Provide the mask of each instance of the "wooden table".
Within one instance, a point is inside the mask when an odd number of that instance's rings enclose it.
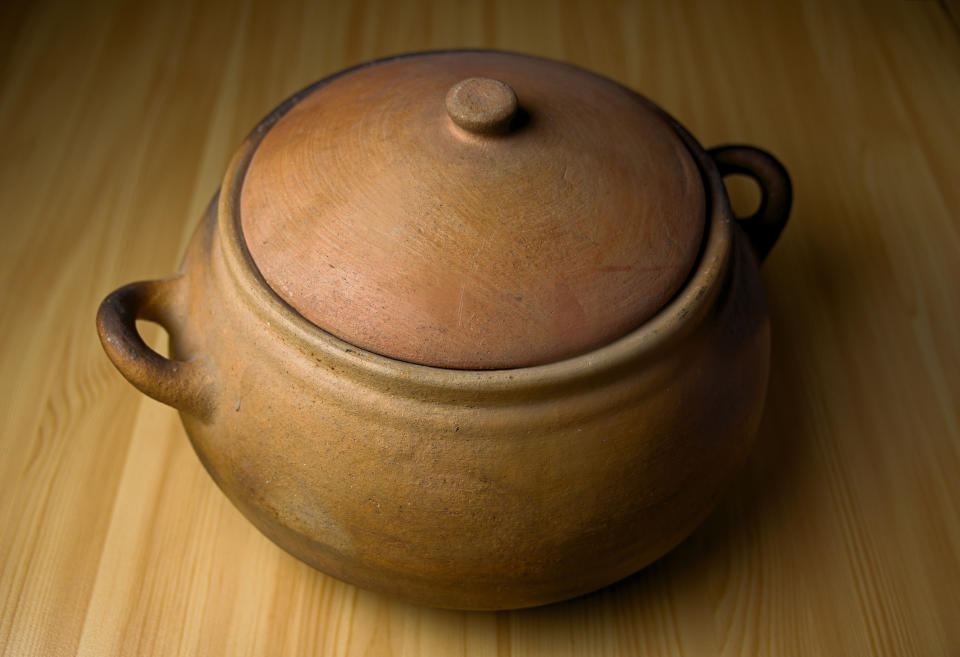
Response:
[[[960,644],[960,29],[936,1],[838,2],[422,2],[104,2],[6,2],[0,8],[0,363],[0,652],[6,655],[445,655],[959,655]],[[99,300],[118,284],[172,273],[195,223],[247,129],[290,92],[348,65],[392,52],[482,45],[563,59],[606,74],[655,99],[708,145],[735,140],[762,145],[781,157],[795,177],[796,213],[763,271],[772,311],[774,343],[768,406],[752,461],[717,510],[691,538],[652,567],[610,588],[563,604],[509,613],[464,613],[416,607],[357,589],[313,571],[272,545],[239,515],[207,476],[188,444],[175,412],[136,393],[109,364],[96,339],[92,320]],[[155,327],[145,332],[156,345],[163,341]]]

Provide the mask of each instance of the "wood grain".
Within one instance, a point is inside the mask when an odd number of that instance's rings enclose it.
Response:
[[[960,649],[960,274],[960,33],[938,2],[849,2],[335,3],[131,3],[5,3],[0,10],[0,221],[0,363],[0,652],[6,655],[636,655],[956,655]],[[413,607],[358,590],[309,570],[262,538],[223,498],[192,453],[174,412],[139,395],[121,379],[101,352],[92,326],[96,305],[107,292],[126,281],[165,275],[174,269],[190,232],[246,130],[280,98],[324,75],[372,57],[410,50],[487,45],[559,58],[605,74],[657,100],[708,145],[731,140],[762,144],[784,160],[796,180],[794,219],[763,269],[773,316],[774,353],[767,411],[750,465],[714,515],[687,542],[648,570],[599,593],[548,608],[497,614],[456,613]]]

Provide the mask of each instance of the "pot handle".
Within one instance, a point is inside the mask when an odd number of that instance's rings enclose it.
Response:
[[[210,375],[209,358],[195,357],[188,360],[173,360],[160,355],[145,344],[136,327],[136,319],[142,319],[155,322],[167,328],[175,324],[173,311],[179,278],[136,282],[117,289],[103,300],[97,314],[97,329],[102,345],[110,359],[124,377],[143,393],[163,403],[206,420],[211,417],[213,409],[212,379]]]
[[[755,213],[747,217],[738,218],[740,225],[746,234],[759,260],[763,261],[778,239],[787,222],[792,203],[792,187],[789,175],[781,163],[769,153],[755,147],[744,145],[727,145],[710,149],[708,152],[717,165],[720,175],[743,174],[755,180],[761,189],[761,199],[759,207]]]

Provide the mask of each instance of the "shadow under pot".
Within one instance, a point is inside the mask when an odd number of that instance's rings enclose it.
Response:
[[[282,548],[323,572],[359,586],[429,605],[467,609],[507,609],[546,604],[590,592],[632,574],[670,550],[702,521],[747,456],[762,413],[769,364],[769,321],[756,266],[776,240],[788,216],[791,194],[787,173],[769,154],[743,145],[706,151],[673,119],[648,100],[609,80],[566,64],[487,50],[414,54],[372,62],[327,78],[290,98],[259,123],[236,154],[189,247],[179,274],[165,280],[129,284],[105,298],[96,320],[105,351],[123,375],[146,394],[178,409],[196,452],[217,484],[250,521]],[[756,215],[738,220],[732,214],[721,176],[743,173],[758,181],[764,197]],[[136,319],[156,320],[171,334],[169,359],[149,349],[137,333]]]

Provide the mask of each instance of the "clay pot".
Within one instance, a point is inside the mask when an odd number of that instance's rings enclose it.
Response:
[[[595,590],[642,568],[677,544],[704,518],[747,455],[761,415],[768,370],[770,328],[756,265],[781,233],[790,205],[790,179],[771,155],[742,145],[705,152],[683,128],[649,101],[604,78],[549,60],[492,52],[422,53],[374,62],[326,79],[287,100],[257,126],[239,150],[190,245],[180,273],[170,279],[126,285],[105,298],[96,320],[104,348],[121,373],[143,392],[179,410],[194,447],[212,477],[243,514],[277,544],[319,570],[359,586],[446,608],[499,609],[545,604]],[[754,217],[734,219],[721,180],[728,173],[747,173],[763,188],[763,203]],[[170,359],[147,348],[136,331],[137,318],[157,321],[170,333]]]

